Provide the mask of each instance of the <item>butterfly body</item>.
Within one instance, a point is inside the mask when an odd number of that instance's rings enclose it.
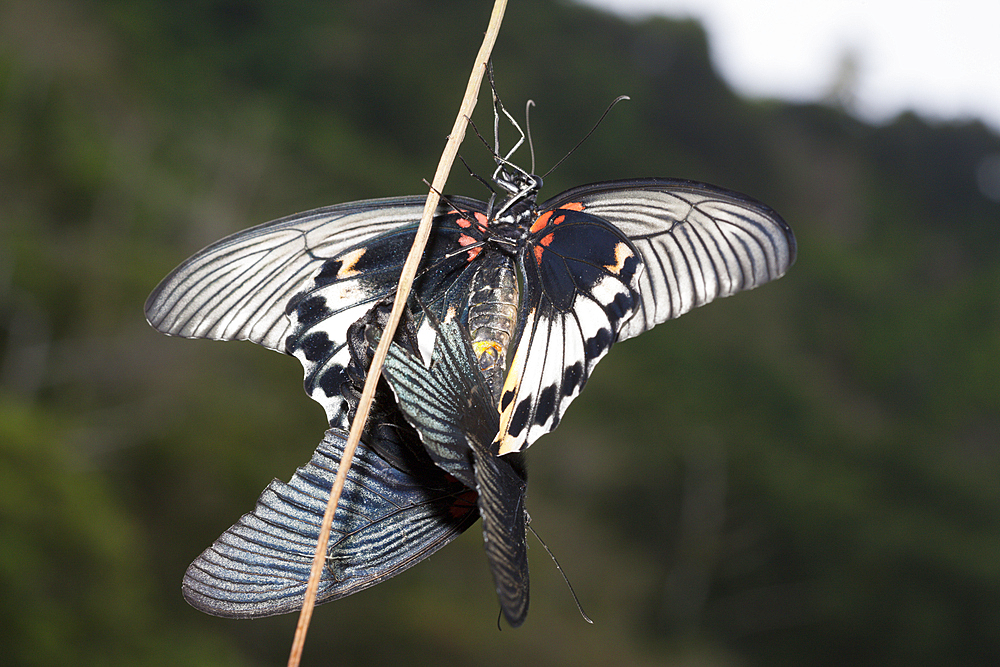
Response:
[[[515,265],[502,253],[491,253],[482,262],[472,281],[469,295],[467,320],[474,352],[479,364],[479,369],[492,392],[494,405],[498,402],[507,364],[507,353],[516,330],[519,301],[519,290]]]

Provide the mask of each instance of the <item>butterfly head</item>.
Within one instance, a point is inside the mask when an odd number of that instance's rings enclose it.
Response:
[[[515,222],[522,214],[534,211],[537,197],[543,183],[542,178],[538,175],[529,173],[515,166],[511,170],[505,169],[502,164],[494,174],[494,180],[497,184],[507,195],[492,214],[493,220]]]

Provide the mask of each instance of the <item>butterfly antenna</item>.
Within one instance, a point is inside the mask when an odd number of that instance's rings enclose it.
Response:
[[[579,599],[574,590],[565,572],[552,552],[531,525],[529,520],[526,526],[539,542],[553,561],[557,569],[562,576],[581,615],[588,624],[593,624],[593,620],[587,615],[583,609]]]
[[[535,174],[535,156],[533,146],[532,135],[530,127],[530,109],[535,105],[534,101],[529,99],[526,104],[525,120],[527,139],[529,148],[531,163],[531,173]]]
[[[544,178],[558,167],[584,143],[594,132],[611,110],[620,102],[624,100],[630,100],[630,97],[623,95],[613,100],[589,132],[561,159],[551,168],[546,173],[543,177]]]

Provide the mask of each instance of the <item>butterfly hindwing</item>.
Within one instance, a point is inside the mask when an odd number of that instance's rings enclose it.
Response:
[[[570,206],[542,213],[531,227],[532,237],[520,261],[524,278],[524,303],[532,307],[521,320],[517,346],[500,398],[501,426],[497,442],[500,454],[523,450],[539,437],[555,428],[568,406],[582,389],[594,367],[618,338],[620,329],[639,308],[640,295],[637,288],[643,268],[640,256],[628,238],[612,225]]]
[[[319,590],[319,602],[336,599],[376,584],[419,562],[468,528],[479,516],[475,490],[436,465],[399,409],[384,379],[375,394],[370,418],[353,459],[335,517]],[[297,610],[301,605],[326,504],[340,463],[347,431],[330,428],[307,466],[300,468],[288,484],[274,480],[262,494],[254,511],[243,517],[190,565],[183,583],[183,593],[191,604],[208,613],[233,617],[257,617]],[[384,301],[376,304],[347,331],[351,359],[341,391],[352,412],[356,409],[372,354],[366,335],[369,329],[382,330],[392,303]],[[393,342],[419,358],[413,321],[405,316]],[[472,481],[471,463],[466,463]]]
[[[357,449],[335,517],[317,600],[324,603],[370,587],[403,571],[454,539],[478,519],[476,494],[425,459],[415,457],[404,448],[399,450],[406,465],[391,465],[373,449],[362,445]],[[189,604],[212,615],[239,618],[259,617],[295,611],[301,608],[324,511],[342,455],[346,432],[330,429],[307,465],[299,469],[288,484],[274,480],[262,494],[253,512],[245,515],[192,563],[184,576],[182,591]]]

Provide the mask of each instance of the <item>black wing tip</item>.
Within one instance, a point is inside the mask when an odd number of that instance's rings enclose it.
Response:
[[[522,607],[515,611],[509,611],[505,606],[503,609],[504,616],[508,624],[515,629],[521,626],[527,618],[528,610],[528,602],[526,598]]]

